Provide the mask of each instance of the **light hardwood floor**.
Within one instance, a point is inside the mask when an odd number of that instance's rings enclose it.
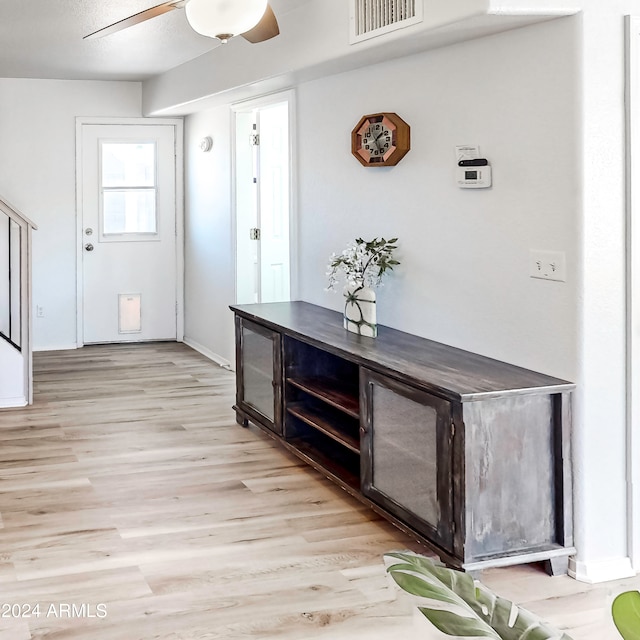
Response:
[[[203,640],[244,638],[258,640],[413,640],[430,638],[412,603],[385,574],[381,556],[389,550],[421,547],[283,450],[257,429],[237,426],[233,412],[234,376],[182,344],[147,345],[86,347],[76,351],[41,353],[35,355],[35,403],[27,409],[0,412],[0,639],[4,640]],[[617,639],[608,614],[611,598],[619,591],[640,586],[639,579],[590,587],[565,577],[549,578],[537,565],[486,571],[482,577],[487,585],[568,631],[575,640]],[[40,616],[25,617],[36,604],[40,606]]]

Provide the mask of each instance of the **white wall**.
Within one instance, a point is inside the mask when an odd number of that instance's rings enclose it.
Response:
[[[30,79],[0,79],[0,139],[3,143],[0,158],[0,193],[40,227],[34,234],[33,273],[33,303],[44,308],[45,318],[34,318],[34,349],[73,348],[76,344],[76,217],[75,192],[75,117],[80,116],[141,116],[141,87],[140,83],[42,80]]]
[[[383,324],[573,381],[577,368],[577,272],[578,252],[576,195],[579,184],[578,138],[574,122],[577,109],[577,20],[569,18],[401,59],[299,86],[300,221],[301,291],[307,301],[340,309],[341,296],[325,292],[327,258],[355,237],[398,236],[400,265],[379,291],[378,320]],[[349,154],[350,132],[362,114],[394,110],[411,125],[411,152],[394,168],[364,168]],[[455,185],[455,145],[477,143],[493,167],[494,187],[487,190],[462,190]],[[529,278],[529,249],[544,249],[566,252],[568,269],[566,284]]]
[[[26,391],[24,387],[25,375],[25,359],[23,354],[19,352],[5,341],[0,338],[0,409],[4,407],[19,407],[27,404],[27,400]]]
[[[225,365],[234,361],[233,317],[227,306],[234,302],[234,273],[231,210],[231,115],[228,107],[219,107],[189,117],[186,122],[185,135],[185,149],[186,169],[185,182],[186,204],[185,239],[185,342]],[[210,152],[202,153],[199,144],[206,135],[213,138],[213,146]]]

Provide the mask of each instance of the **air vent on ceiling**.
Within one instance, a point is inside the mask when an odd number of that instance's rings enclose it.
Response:
[[[423,0],[351,0],[351,36],[350,40],[352,44],[421,22],[423,18]]]

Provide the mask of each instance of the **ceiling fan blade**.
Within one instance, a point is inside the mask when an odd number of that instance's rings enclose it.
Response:
[[[265,41],[280,34],[278,23],[274,13],[269,4],[265,12],[265,13],[258,24],[247,32],[241,34],[242,37],[253,44]]]
[[[91,39],[100,38],[125,29],[168,12],[182,7],[186,4],[187,0],[171,0],[135,14],[108,26],[100,29],[84,37],[83,39]]]

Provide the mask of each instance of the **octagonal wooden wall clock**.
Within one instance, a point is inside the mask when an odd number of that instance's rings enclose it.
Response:
[[[362,165],[369,167],[396,165],[406,154],[410,149],[410,126],[396,113],[385,112],[367,115],[362,117],[352,132],[351,147],[352,154],[357,158]]]

